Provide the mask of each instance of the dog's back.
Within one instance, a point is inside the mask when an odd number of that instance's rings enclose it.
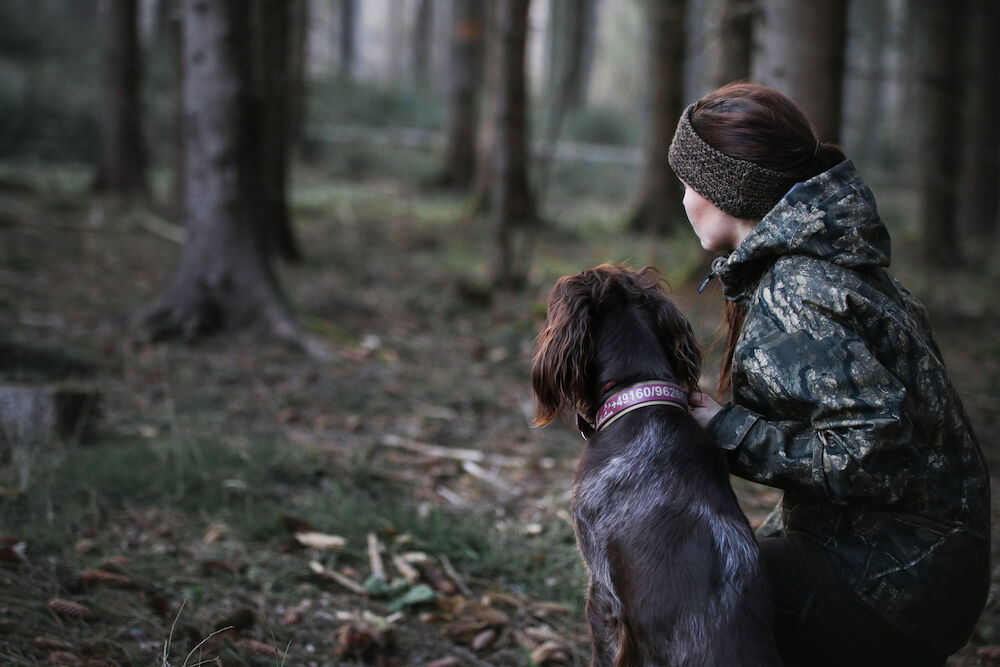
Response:
[[[589,616],[606,619],[591,626],[606,629],[603,637],[595,637],[595,664],[637,665],[748,666],[780,664],[773,641],[770,603],[754,537],[730,487],[723,457],[707,440],[703,432],[687,414],[667,406],[644,409],[592,437],[578,468],[574,498],[574,514],[579,545],[592,576]]]

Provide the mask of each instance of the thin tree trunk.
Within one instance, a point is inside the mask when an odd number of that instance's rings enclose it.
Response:
[[[517,288],[527,277],[527,230],[537,222],[534,203],[528,182],[527,166],[529,161],[525,62],[529,0],[503,0],[503,13],[500,25],[502,44],[500,63],[500,83],[496,103],[496,131],[493,160],[493,216],[496,233],[496,241],[493,273],[494,285],[503,289]]]
[[[432,0],[418,0],[415,12],[413,39],[413,73],[415,85],[420,89],[426,89],[430,83],[431,42],[434,20]]]
[[[186,240],[171,282],[158,299],[136,316],[138,323],[148,328],[154,338],[170,337],[187,339],[259,325],[282,338],[292,340],[317,353],[319,348],[310,347],[282,299],[269,259],[268,234],[260,215],[263,208],[260,183],[259,114],[252,94],[251,19],[242,0],[184,0],[184,49],[185,77],[182,91],[185,121],[185,202]]]
[[[758,0],[761,10],[757,16],[752,74],[754,80],[782,91],[798,103],[806,113],[820,137],[826,141],[839,141],[844,65],[844,46],[846,38],[847,0]]]
[[[184,102],[182,93],[185,77],[183,21],[183,12],[180,6],[180,0],[176,0],[170,30],[172,41],[172,56],[175,68],[174,84],[175,88],[172,105],[172,112],[174,116],[174,124],[172,137],[173,149],[172,162],[173,172],[172,202],[170,201],[168,208],[173,218],[179,220],[183,219],[182,208],[185,200],[184,191],[185,178],[184,137]]]
[[[683,73],[685,0],[646,0],[649,97],[649,106],[645,145],[645,165],[639,202],[628,224],[628,228],[664,234],[671,230],[683,216],[680,191],[676,177],[668,165],[666,154],[683,104]]]
[[[961,109],[961,48],[964,0],[946,4],[933,0],[913,0],[909,6],[912,13],[911,72],[914,88],[912,114],[915,126],[911,163],[915,169],[915,183],[918,200],[917,211],[925,261],[941,267],[955,266],[960,260],[957,223],[957,174],[960,162],[961,125],[956,116],[956,109]]]
[[[487,3],[484,51],[484,62],[482,96],[482,107],[489,110],[479,128],[477,139],[477,160],[473,190],[476,210],[481,212],[492,209],[492,196],[494,149],[496,139],[498,119],[496,113],[501,81],[502,35],[501,26],[505,6],[503,2],[492,1]]]
[[[339,43],[340,69],[340,77],[346,80],[353,80],[356,67],[356,28],[358,9],[357,0],[340,0],[340,15],[339,19],[340,35]]]
[[[550,109],[572,111],[580,108],[586,101],[589,66],[588,62],[592,55],[596,16],[596,0],[563,0],[559,2],[550,2],[549,9],[545,89],[548,93]]]
[[[309,0],[289,0],[290,24],[288,40],[288,75],[287,126],[286,131],[289,151],[300,155],[307,154],[305,133],[306,113],[306,65],[309,17]]]
[[[444,185],[458,189],[468,189],[473,182],[477,157],[477,142],[479,119],[479,92],[482,73],[484,34],[484,3],[480,0],[453,0],[453,25],[451,53],[451,70],[444,173],[442,179]]]
[[[104,58],[104,88],[99,156],[93,186],[95,190],[111,193],[120,196],[148,196],[148,190],[145,175],[145,155],[141,124],[142,112],[140,100],[141,68],[141,53],[138,39],[137,0],[108,0],[105,10]]]
[[[1000,32],[1000,8],[994,0],[972,0],[967,20],[966,43],[969,55],[964,90],[963,146],[964,150],[961,173],[959,217],[964,223],[962,231],[968,232],[978,247],[982,247],[981,242],[992,237],[996,230],[998,207],[998,175],[1000,171],[1000,127],[997,123],[997,110],[1000,106],[1000,88],[997,84],[997,74],[1000,70],[1000,52],[992,42]]]
[[[290,79],[289,54],[289,39],[291,24],[291,5],[285,0],[259,0],[257,39],[259,96],[262,110],[261,144],[262,194],[264,201],[264,221],[269,237],[268,248],[285,261],[300,261],[302,256],[294,235],[286,198],[288,176],[289,112],[294,94]]]

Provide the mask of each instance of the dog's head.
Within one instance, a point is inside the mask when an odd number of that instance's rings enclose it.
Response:
[[[633,309],[632,318],[647,323],[661,349],[640,350],[652,358],[665,358],[681,387],[690,393],[698,390],[701,361],[701,352],[688,321],[674,305],[667,295],[664,281],[657,270],[651,266],[637,271],[621,265],[604,264],[576,275],[563,277],[557,282],[550,295],[546,325],[538,335],[532,370],[532,384],[536,400],[534,426],[545,426],[563,412],[575,410],[591,418],[598,407],[598,359],[605,356],[597,347],[612,345],[600,330],[610,318],[628,308]],[[625,350],[639,340],[619,340]],[[602,351],[612,355],[614,350]]]

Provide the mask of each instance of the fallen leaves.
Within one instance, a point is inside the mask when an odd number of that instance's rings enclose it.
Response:
[[[409,540],[393,531],[386,531],[392,540],[384,541],[374,533],[367,534],[363,552],[367,567],[367,576],[351,567],[330,563],[339,556],[328,556],[326,563],[322,559],[324,539],[311,544],[314,554],[307,564],[311,574],[321,581],[329,581],[342,590],[365,599],[370,607],[364,611],[337,613],[337,653],[340,657],[391,665],[395,648],[393,627],[409,618],[411,623],[416,620],[436,629],[444,639],[471,652],[461,656],[446,655],[429,662],[437,665],[469,664],[471,656],[497,650],[516,648],[529,651],[536,665],[570,664],[573,653],[569,643],[540,619],[565,614],[566,608],[552,603],[528,604],[515,596],[499,592],[477,597],[447,557],[443,554],[436,557],[421,551],[404,550]],[[302,624],[311,611],[310,605],[302,604],[285,612],[285,625]],[[285,519],[286,525],[302,529],[301,521]],[[420,609],[420,615],[412,619],[411,610]],[[383,608],[384,614],[374,612]]]

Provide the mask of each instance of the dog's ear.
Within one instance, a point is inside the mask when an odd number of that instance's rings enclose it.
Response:
[[[701,349],[688,320],[674,304],[662,287],[657,291],[656,316],[662,342],[670,358],[678,383],[688,394],[700,391],[699,384],[702,361]]]
[[[592,355],[592,330],[591,322],[593,288],[585,275],[563,277],[553,289],[549,299],[546,326],[538,335],[531,374],[536,407],[533,425],[543,426],[551,422],[562,412],[576,408],[585,399]]]

